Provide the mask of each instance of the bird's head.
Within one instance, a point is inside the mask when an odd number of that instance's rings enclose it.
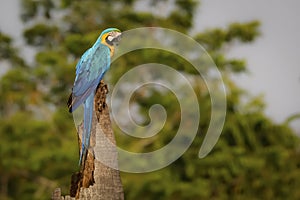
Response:
[[[119,42],[121,38],[121,31],[119,29],[115,28],[108,28],[103,31],[99,37],[101,39],[101,43],[102,43],[108,46],[112,46],[116,44],[116,46]]]

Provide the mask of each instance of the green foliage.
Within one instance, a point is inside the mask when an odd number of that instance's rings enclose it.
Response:
[[[56,186],[57,186],[58,182],[66,184],[65,190],[67,188],[69,177],[68,173],[72,173],[73,166],[76,165],[76,159],[74,158],[75,148],[69,148],[74,145],[72,140],[76,140],[76,137],[66,137],[66,132],[73,129],[69,126],[70,130],[62,129],[64,134],[52,126],[51,121],[41,121],[34,118],[31,112],[19,112],[14,115],[0,120],[1,128],[0,130],[2,138],[0,148],[1,163],[0,161],[1,176],[5,182],[2,182],[2,188],[7,187],[7,191],[11,198],[18,199],[22,194],[22,199],[37,199],[46,198],[46,194]],[[66,120],[65,116],[63,120]]]
[[[31,24],[24,32],[23,36],[27,43],[38,50],[33,64],[29,67],[19,55],[9,36],[0,33],[0,60],[10,61],[12,67],[1,77],[0,86],[0,178],[0,199],[49,199],[51,193],[56,186],[63,186],[63,193],[68,193],[70,174],[77,169],[78,155],[78,147],[72,115],[67,112],[66,102],[74,80],[76,62],[82,53],[93,44],[102,29],[109,27],[119,27],[122,31],[143,26],[160,26],[188,33],[191,28],[197,1],[190,0],[165,1],[174,4],[171,11],[162,17],[149,12],[139,12],[133,9],[137,1],[131,0],[110,1],[98,0],[63,0],[59,1],[45,0],[23,0],[22,19]],[[227,113],[226,122],[220,139],[211,153],[204,159],[198,159],[199,149],[203,141],[203,134],[208,128],[211,110],[211,101],[205,84],[201,78],[187,61],[169,52],[150,49],[143,51],[137,50],[119,58],[113,65],[105,78],[113,85],[120,77],[134,66],[148,62],[165,64],[185,73],[191,79],[201,107],[200,112],[199,132],[188,151],[179,159],[171,165],[159,171],[143,174],[134,174],[122,173],[126,199],[269,199],[300,199],[300,173],[299,140],[286,124],[276,124],[263,114],[264,103],[261,97],[250,97],[229,79],[232,73],[241,73],[246,71],[246,60],[227,58],[226,51],[232,44],[253,42],[260,34],[258,20],[245,23],[233,23],[224,28],[215,28],[196,34],[194,38],[206,48],[222,73],[227,91]],[[174,94],[147,88],[140,88],[131,99],[138,105],[139,114],[145,125],[149,122],[148,113],[150,106],[156,103],[163,105],[167,112],[168,118],[162,131],[154,137],[140,140],[127,137],[115,126],[118,145],[133,152],[147,152],[161,148],[175,136],[180,120],[180,110],[178,102]],[[148,6],[155,9],[160,5],[158,0],[150,0]],[[248,99],[246,103],[240,99]]]
[[[295,150],[299,145],[298,138],[292,134],[288,127],[279,125],[275,125],[260,113],[252,113],[247,115],[230,113],[229,115],[221,138],[211,154],[202,160],[197,157],[202,140],[199,135],[186,153],[177,161],[163,170],[146,174],[123,174],[123,181],[125,185],[125,190],[131,192],[127,193],[127,199],[137,199],[141,197],[146,197],[146,199],[256,199],[284,199],[288,197],[296,200],[299,196],[297,189],[300,183],[297,179],[299,162],[299,158],[295,158]],[[139,180],[147,180],[143,186]],[[260,123],[264,124],[264,127],[258,127]],[[250,129],[250,127],[257,127],[257,130]],[[297,175],[293,177],[289,174]]]
[[[55,36],[57,32],[58,31],[56,27],[43,24],[37,24],[32,27],[24,31],[24,37],[25,37],[28,44],[37,46],[44,45],[51,43],[55,41]]]
[[[4,34],[0,31],[0,60],[9,60],[10,62],[16,66],[20,67],[21,66],[25,66],[25,64],[22,59],[18,56],[18,52],[17,52],[16,48],[12,47],[12,41],[10,37]]]
[[[239,23],[234,23],[230,24],[229,29],[227,40],[230,41],[235,38],[236,38],[242,41],[243,42],[252,42],[256,37],[260,35],[260,34],[257,29],[259,27],[260,23],[257,21],[253,21],[248,23],[243,24]]]
[[[11,42],[11,38],[6,35],[5,35],[2,33],[0,33],[0,58],[3,59],[8,58],[12,51],[11,46],[10,48]]]
[[[91,42],[89,41],[84,37],[83,37],[79,34],[71,34],[73,35],[68,35],[65,40],[66,44],[66,46],[67,50],[75,56],[78,57],[82,55],[85,51],[87,49],[91,46]]]
[[[195,8],[197,7],[198,1],[192,0],[176,0],[175,4],[180,8],[180,12],[185,12],[185,14],[192,17],[194,13]]]
[[[4,116],[8,115],[14,110],[15,110],[17,106],[20,110],[22,110],[26,109],[26,104],[29,103],[31,95],[25,96],[24,97],[24,93],[33,91],[35,89],[35,85],[29,80],[29,74],[25,73],[24,74],[24,70],[18,69],[14,69],[9,71],[2,77],[0,88],[1,86],[1,90],[0,95],[2,104],[1,115]]]
[[[32,20],[33,18],[38,16],[39,12],[39,11],[43,10],[43,16],[46,18],[50,18],[50,10],[54,8],[54,4],[53,0],[38,0],[40,1],[32,0],[21,0],[23,9],[21,15],[22,20],[26,22],[27,21]]]
[[[214,28],[216,29],[210,29],[202,33],[196,34],[195,39],[199,42],[204,45],[207,50],[211,50],[215,51],[222,50],[222,48],[230,42],[235,41],[233,40],[238,40],[242,42],[252,42],[256,37],[260,35],[258,28],[260,24],[259,21],[250,21],[252,22],[244,23],[235,23],[229,24],[228,28],[226,29]]]

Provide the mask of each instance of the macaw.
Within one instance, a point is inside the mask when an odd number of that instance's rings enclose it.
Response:
[[[114,53],[114,45],[119,42],[121,34],[120,30],[116,28],[108,28],[102,32],[96,41],[95,44],[84,53],[79,61],[76,66],[76,76],[71,94],[68,101],[68,108],[71,113],[79,107],[83,102],[84,112],[83,125],[82,140],[82,144],[80,154],[79,165],[83,166],[82,165],[85,161],[88,148],[89,148],[93,114],[94,101],[95,91],[99,83],[110,66],[111,58]]]

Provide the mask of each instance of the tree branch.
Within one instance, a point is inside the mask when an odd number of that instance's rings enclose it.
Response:
[[[87,158],[81,170],[73,174],[71,180],[70,196],[62,197],[61,194],[60,188],[58,188],[53,192],[52,197],[53,200],[63,200],[74,199],[85,200],[89,199],[106,200],[124,200],[123,188],[120,177],[120,173],[117,169],[118,164],[117,151],[115,147],[116,143],[111,124],[108,107],[105,101],[108,91],[107,86],[102,80],[97,87],[95,98],[95,105],[91,135],[90,148],[88,151]],[[79,147],[81,147],[81,135],[83,126],[82,123],[78,129]],[[100,158],[102,162],[101,162],[96,158]],[[109,163],[109,166],[104,165]],[[112,169],[110,166],[114,166]]]

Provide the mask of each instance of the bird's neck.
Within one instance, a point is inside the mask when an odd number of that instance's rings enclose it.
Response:
[[[110,56],[111,58],[114,54],[115,49],[113,45],[108,45],[104,44],[109,47],[110,51]]]
[[[105,39],[104,41],[98,40],[97,40],[95,44],[93,45],[93,49],[94,48],[98,47],[99,44],[102,44],[106,46],[110,49],[110,57],[112,57],[114,55],[115,49],[114,45],[110,45],[105,42]]]
[[[99,37],[98,39],[94,45],[95,46],[99,46],[97,45],[102,44],[106,46],[110,49],[110,57],[112,57],[114,55],[115,49],[114,45],[108,44],[105,40],[101,40]]]

